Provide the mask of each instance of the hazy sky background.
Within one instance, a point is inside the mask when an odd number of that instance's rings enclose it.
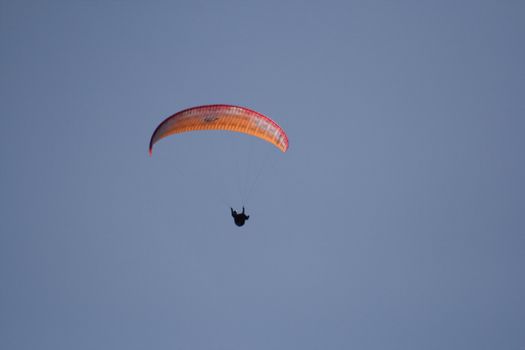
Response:
[[[0,1],[0,349],[18,349],[525,349],[525,2],[519,1],[275,1]],[[150,159],[147,152],[149,137],[159,122],[182,108],[211,103],[246,105],[275,119],[288,132],[291,149],[285,154],[247,137],[208,133],[161,140]],[[248,201],[236,196],[246,154],[254,147],[250,160],[269,159]],[[244,204],[252,217],[245,227],[237,228],[229,215],[229,204],[238,208]]]

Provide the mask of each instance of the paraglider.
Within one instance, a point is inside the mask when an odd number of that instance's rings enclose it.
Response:
[[[241,208],[243,208],[242,213],[237,213],[233,208],[229,208],[231,209],[231,214],[234,219],[235,224],[240,227],[241,225],[242,227],[245,223],[245,221],[249,219],[249,215],[246,215],[244,206]]]
[[[157,126],[151,137],[149,145],[149,154],[152,155],[153,147],[158,141],[171,135],[193,131],[208,130],[223,130],[242,133],[256,137],[270,143],[283,152],[287,151],[289,145],[288,138],[285,132],[278,124],[268,117],[256,111],[243,107],[231,105],[219,104],[213,105],[205,105],[186,109],[176,113],[167,118]],[[243,226],[249,218],[243,207],[242,213],[238,213],[231,208],[231,214],[237,226]]]

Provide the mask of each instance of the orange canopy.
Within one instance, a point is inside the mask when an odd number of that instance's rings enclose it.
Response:
[[[288,148],[288,137],[282,128],[272,120],[262,114],[244,107],[229,105],[206,105],[191,108],[178,112],[164,120],[156,129],[151,138],[149,148],[150,156],[152,152],[153,145],[161,139],[173,134],[182,133],[190,131],[205,130],[226,130],[243,133],[257,137],[266,141],[272,144],[285,153]]]

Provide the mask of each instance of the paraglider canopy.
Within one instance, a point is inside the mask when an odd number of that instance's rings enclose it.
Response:
[[[272,144],[285,153],[288,148],[288,138],[285,132],[276,122],[264,115],[253,110],[243,107],[231,105],[216,104],[214,105],[207,105],[189,108],[176,113],[164,120],[155,130],[151,137],[149,147],[149,152],[151,156],[154,144],[163,138],[174,134],[200,130],[225,130],[243,133],[257,137],[266,141]]]

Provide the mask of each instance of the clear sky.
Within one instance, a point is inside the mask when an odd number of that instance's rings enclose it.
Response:
[[[0,1],[0,349],[265,349],[525,349],[525,3],[521,1],[262,1]],[[290,149],[284,154],[248,137],[218,133],[193,134],[161,140],[150,158],[147,151],[150,136],[159,121],[183,108],[211,103],[237,104],[257,110],[276,120],[289,133]],[[235,197],[248,163],[268,158],[248,200]],[[228,206],[240,208],[244,203],[251,217],[244,228],[234,226]]]

